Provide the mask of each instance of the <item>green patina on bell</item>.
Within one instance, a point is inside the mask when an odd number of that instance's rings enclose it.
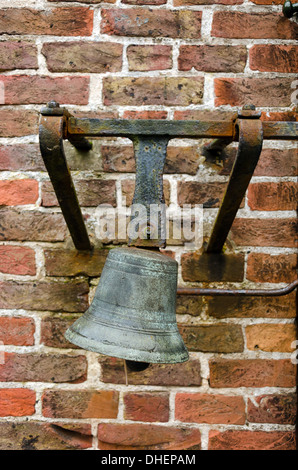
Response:
[[[144,363],[180,363],[188,360],[188,352],[179,333],[176,321],[176,299],[178,263],[174,260],[160,253],[148,250],[136,248],[115,248],[109,252],[94,298],[88,310],[67,330],[65,337],[71,342],[85,349],[106,355]]]

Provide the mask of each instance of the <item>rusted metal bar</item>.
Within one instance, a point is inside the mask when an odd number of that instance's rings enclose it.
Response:
[[[295,281],[283,288],[277,289],[228,289],[206,288],[195,288],[181,287],[177,289],[177,295],[187,295],[210,296],[281,296],[286,295],[290,293],[298,287],[298,280]]]
[[[229,121],[172,121],[150,120],[100,119],[78,118],[71,117],[68,119],[67,132],[67,138],[74,136],[81,135],[92,137],[115,136],[121,136],[128,137],[136,135],[168,135],[172,137],[198,138],[231,139],[230,141],[235,141],[237,137],[235,133],[235,124],[233,120]],[[298,122],[292,121],[287,122],[281,121],[263,121],[263,140],[290,140],[297,139],[298,131]]]
[[[263,139],[262,123],[259,119],[260,115],[244,116],[240,113],[237,125],[239,129],[239,144],[237,153],[229,179],[212,231],[206,250],[207,253],[220,253],[223,247],[235,217],[243,199],[248,186],[258,161],[261,152]]]
[[[92,248],[84,221],[70,172],[68,168],[63,147],[63,139],[65,123],[65,115],[58,110],[56,116],[53,111],[50,113],[45,110],[41,116],[39,129],[40,145],[41,154],[57,197],[63,215],[75,246],[79,250],[91,250]]]

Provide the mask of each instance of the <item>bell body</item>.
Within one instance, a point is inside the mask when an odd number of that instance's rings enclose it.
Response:
[[[67,330],[65,337],[71,342],[87,350],[93,351],[106,355],[134,361],[153,363],[176,363],[188,360],[188,353],[178,330],[176,320],[177,262],[168,257],[157,252],[135,248],[115,248],[109,252],[94,298],[88,310]]]

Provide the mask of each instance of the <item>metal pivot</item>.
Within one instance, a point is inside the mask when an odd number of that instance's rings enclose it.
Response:
[[[246,106],[238,115],[238,120],[236,124],[239,136],[239,145],[235,161],[231,172],[226,190],[217,215],[207,247],[207,253],[219,253],[221,252],[227,237],[242,201],[260,156],[263,140],[263,128],[260,119],[261,113],[255,112],[254,106]]]
[[[140,135],[132,138],[136,163],[136,167],[135,190],[131,210],[131,215],[129,239],[129,245],[149,247],[166,247],[166,226],[165,203],[163,188],[163,172],[169,138],[165,136],[157,137],[144,136]]]
[[[298,13],[298,3],[294,3],[294,5],[290,0],[286,0],[284,4],[283,5],[283,15],[288,18],[292,18],[295,13]]]
[[[65,125],[65,121],[67,114],[56,102],[51,102],[48,106],[42,110],[39,128],[40,144],[41,154],[57,197],[63,215],[75,246],[79,250],[91,250],[92,248],[86,228],[70,172],[67,164],[63,146],[63,141]],[[81,137],[72,143],[77,147],[82,148],[90,148],[86,139]]]

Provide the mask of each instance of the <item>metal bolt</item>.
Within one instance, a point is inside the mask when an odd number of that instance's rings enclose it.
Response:
[[[48,108],[59,108],[60,106],[61,105],[57,102],[53,100],[51,100],[47,105]]]
[[[253,110],[257,109],[255,107],[255,105],[251,104],[247,104],[243,106],[242,109],[245,110]]]

